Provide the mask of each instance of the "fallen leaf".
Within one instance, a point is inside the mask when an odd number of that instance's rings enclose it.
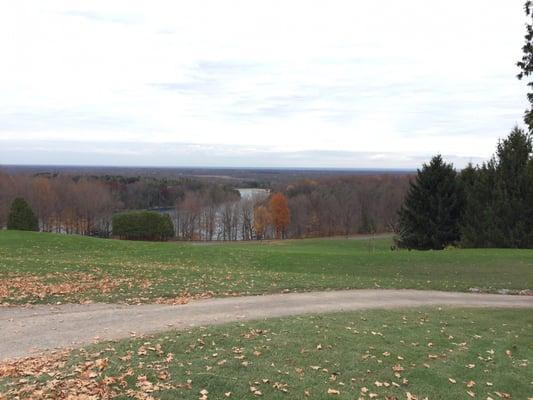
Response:
[[[255,395],[258,396],[262,396],[262,392],[256,387],[255,386],[251,386],[250,388],[250,392]]]
[[[404,368],[399,364],[397,364],[392,367],[392,369],[393,371],[399,373],[404,371]]]

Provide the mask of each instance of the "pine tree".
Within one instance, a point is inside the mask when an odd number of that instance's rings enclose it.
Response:
[[[465,193],[465,208],[461,225],[461,244],[465,247],[493,247],[502,240],[501,233],[497,228],[494,200],[494,190],[496,182],[496,164],[494,158],[480,167],[467,166],[461,173],[459,178]]]
[[[26,201],[22,198],[16,198],[12,201],[10,212],[8,217],[8,221],[7,228],[14,230],[37,231],[39,230],[38,220],[33,211]]]
[[[433,157],[429,164],[424,164],[421,170],[419,170],[415,181],[411,183],[408,193],[399,214],[399,233],[396,239],[398,246],[411,249],[419,249],[423,250],[434,249],[440,250],[449,245],[458,242],[460,238],[460,219],[462,215],[464,202],[462,189],[453,165],[445,163],[440,155]]]
[[[522,48],[523,54],[522,59],[516,64],[521,70],[517,77],[520,79],[529,78],[533,73],[533,2],[529,0],[525,3],[524,9],[529,21],[526,25],[526,35],[524,36],[525,42]],[[525,111],[524,120],[528,127],[531,133],[533,130],[533,107]],[[526,95],[531,106],[533,106],[533,94],[531,91]],[[533,82],[530,78],[527,86],[533,91]]]
[[[496,154],[497,166],[497,171],[495,189],[495,204],[498,227],[502,237],[500,247],[529,247],[533,245],[532,239],[533,227],[532,210],[533,206],[531,202],[533,190],[533,177],[531,173],[531,165],[532,141],[531,136],[516,126],[508,137],[498,143]]]
[[[526,133],[521,129],[515,127],[508,137],[498,143],[496,153],[489,162],[485,163],[480,167],[469,167],[461,173],[466,195],[466,204],[462,227],[462,244],[466,247],[533,247],[533,175],[532,140],[531,135]]]

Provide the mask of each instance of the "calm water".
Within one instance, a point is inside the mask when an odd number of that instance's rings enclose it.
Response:
[[[269,190],[265,189],[255,188],[239,188],[235,190],[239,191],[242,200],[245,200],[253,198],[264,198],[268,197],[269,193]]]

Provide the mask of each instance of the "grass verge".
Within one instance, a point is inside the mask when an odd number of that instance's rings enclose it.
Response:
[[[290,398],[393,399],[532,399],[533,392],[533,313],[525,310],[484,310],[427,308],[414,310],[370,311],[287,318],[193,329],[185,332],[172,331],[154,336],[99,344],[69,353],[63,352],[40,359],[27,360],[0,366],[0,390],[7,399],[19,397],[80,398],[195,399],[250,399],[254,398],[285,399]]]

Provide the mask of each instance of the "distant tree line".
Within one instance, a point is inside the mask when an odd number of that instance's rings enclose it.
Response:
[[[288,185],[278,185],[270,197],[258,196],[236,201],[225,201],[222,205],[213,199],[213,193],[209,191],[188,194],[182,201],[178,202],[173,217],[178,238],[184,240],[250,240],[255,239],[319,237],[387,232],[392,232],[398,222],[397,211],[401,205],[411,179],[411,175],[358,175],[354,176],[330,177],[319,179],[303,179]]]
[[[397,222],[397,210],[401,204],[411,177],[407,175],[362,175],[301,179],[289,184],[277,184],[270,197],[266,191],[259,195],[241,198],[239,192],[229,185],[197,179],[160,179],[151,177],[93,176],[53,174],[26,175],[22,174],[10,175],[0,172],[0,227],[6,227],[11,204],[16,197],[25,199],[36,216],[39,230],[44,231],[109,237],[113,232],[113,215],[124,211],[155,210],[160,213],[169,215],[173,225],[173,237],[179,240],[246,240],[280,238],[298,238],[392,231]]]
[[[398,210],[402,203],[412,175],[359,175],[355,176],[332,177],[319,180],[303,180],[290,185],[286,191],[291,212],[291,222],[288,228],[289,237],[313,237],[393,232],[398,222]]]
[[[238,199],[240,194],[228,185],[207,183],[190,179],[161,180],[148,177],[90,176],[47,174],[26,175],[22,174],[9,175],[0,171],[0,229],[7,226],[10,207],[15,197],[24,198],[38,218],[38,229],[42,231],[107,237],[111,234],[112,214],[127,210],[143,210],[155,208],[173,208],[175,204],[193,193],[198,193],[210,190],[217,193],[216,199],[220,204],[225,201]]]
[[[452,165],[443,161],[442,156],[435,156],[430,163],[424,165],[411,185],[399,214],[400,218],[397,240],[398,246],[413,249],[442,249],[451,245],[459,245],[467,247],[533,248],[533,169],[532,136],[521,129],[515,127],[508,137],[498,143],[495,155],[488,162],[475,166],[471,165],[457,173]]]
[[[86,178],[74,179],[69,176],[46,177],[42,176],[14,175],[13,176],[0,172],[0,227],[6,226],[11,203],[18,197],[28,202],[38,219],[39,230],[52,232],[73,233],[87,235],[100,235],[105,236],[110,230],[111,215],[120,206],[109,187],[103,182]]]
[[[176,201],[174,209],[171,213],[176,232],[176,237],[181,240],[202,240],[206,241],[215,240],[238,240],[239,219],[238,218],[240,213],[246,214],[244,208],[245,204],[239,204],[240,196],[237,190],[229,191],[219,185],[211,184],[199,190],[186,192],[184,196]],[[252,237],[247,237],[243,234],[244,238],[249,239]]]

